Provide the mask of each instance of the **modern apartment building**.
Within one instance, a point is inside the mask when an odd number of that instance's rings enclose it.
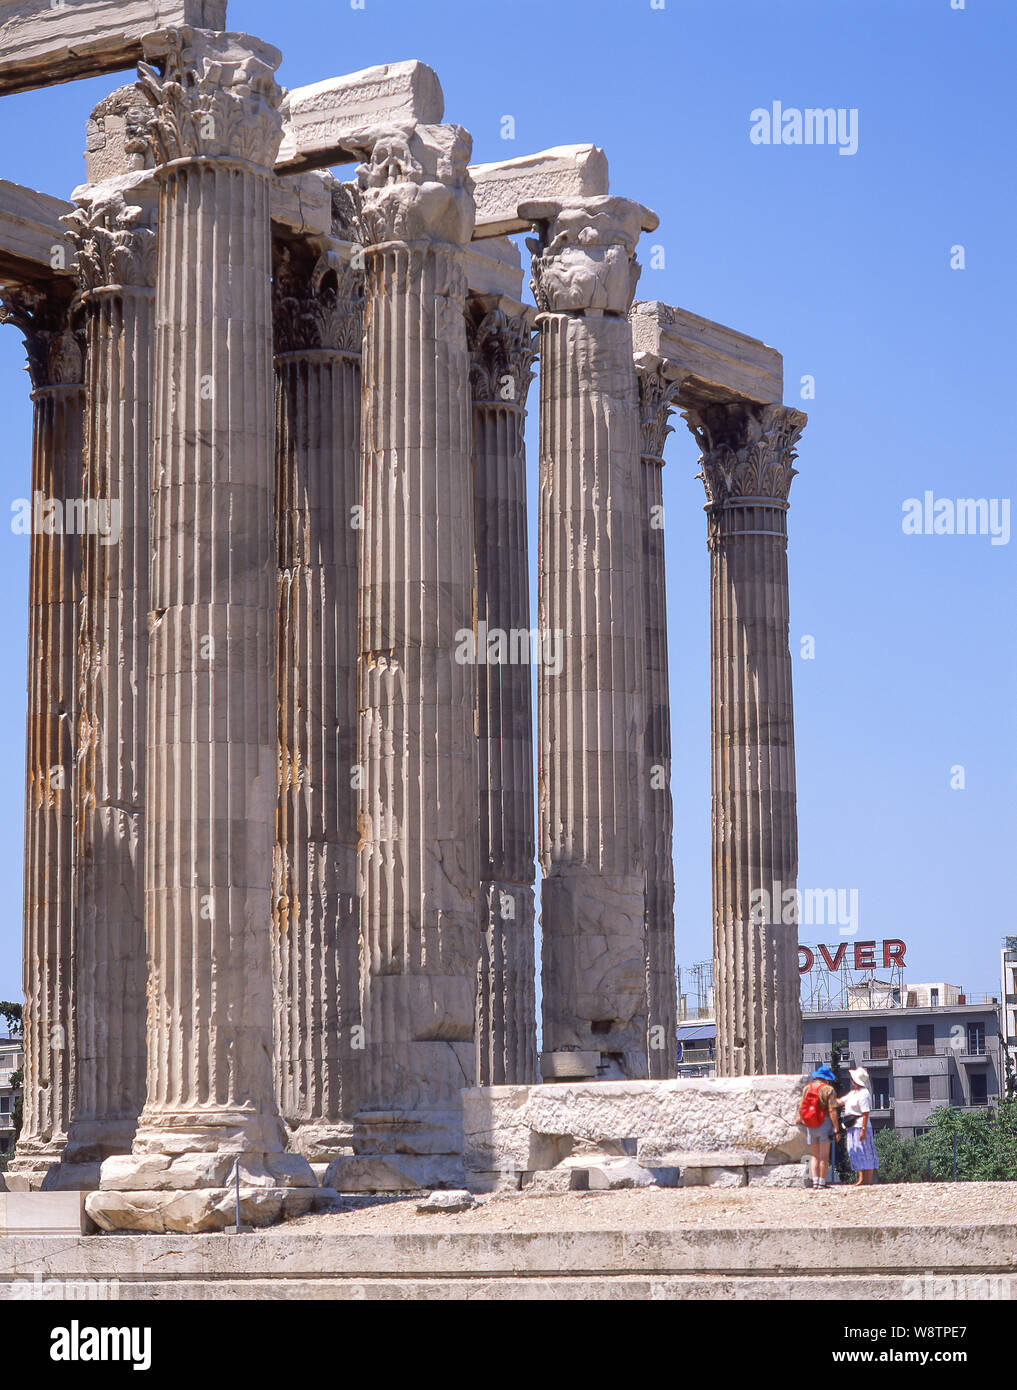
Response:
[[[999,1038],[1001,1004],[996,996],[968,996],[958,987],[944,982],[906,986],[898,1003],[884,997],[876,1007],[866,1007],[864,1000],[852,999],[850,1007],[803,1012],[804,1063],[807,1070],[830,1058],[833,1045],[839,1045],[844,1063],[867,1068],[872,1081],[874,1131],[891,1125],[907,1136],[923,1133],[931,1110],[941,1105],[983,1110],[1004,1092],[1004,1075]]]
[[[1017,1069],[1017,936],[1008,936],[1003,939],[1001,955],[1001,1032],[1013,1066]]]
[[[11,1084],[12,1074],[22,1069],[24,1057],[22,1040],[18,1038],[0,1038],[0,1155],[8,1154],[13,1146],[13,1113],[17,1096],[21,1094],[20,1090],[15,1090]]]

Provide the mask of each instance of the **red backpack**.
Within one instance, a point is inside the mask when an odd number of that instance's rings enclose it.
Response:
[[[827,1117],[828,1112],[820,1098],[818,1089],[814,1089],[814,1083],[810,1083],[804,1094],[801,1105],[801,1112],[802,1122],[809,1128],[818,1128]]]

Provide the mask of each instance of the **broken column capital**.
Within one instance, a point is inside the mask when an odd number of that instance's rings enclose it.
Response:
[[[363,226],[371,244],[401,242],[435,242],[463,246],[471,240],[475,218],[475,207],[468,167],[473,140],[466,130],[456,125],[374,127],[351,138],[351,143],[364,152],[364,161],[357,168]]]
[[[684,373],[678,373],[671,362],[648,353],[635,353],[634,360],[636,368],[640,402],[641,454],[644,463],[662,465],[665,441],[674,428],[669,422],[685,380]]]
[[[282,59],[279,50],[251,36],[182,28],[144,37],[145,55],[160,60],[161,72],[147,62],[139,63],[139,82],[155,112],[147,130],[159,163],[165,164],[182,159],[242,159],[261,168],[272,168],[282,139],[281,90],[273,77]]]
[[[0,323],[16,326],[24,335],[28,360],[28,368],[33,387],[37,391],[60,386],[81,386],[84,378],[84,339],[74,323],[70,304],[66,296],[49,294],[43,290],[27,287],[5,289],[0,296]]]
[[[526,241],[533,256],[531,285],[539,308],[544,312],[567,313],[598,311],[626,315],[632,304],[640,272],[635,249],[641,231],[653,231],[659,223],[655,214],[637,202],[611,195],[555,201],[523,203],[518,213],[536,226],[539,235]]]
[[[786,504],[795,470],[796,446],[807,422],[807,415],[802,411],[781,405],[758,405],[748,401],[685,410],[683,415],[701,448],[701,474],[710,507],[769,498]]]
[[[532,311],[495,296],[470,297],[467,319],[468,344],[470,351],[470,379],[474,402],[522,409],[533,377],[532,365],[537,353],[531,320]]]
[[[364,276],[342,252],[353,248],[296,242],[282,244],[279,248],[273,283],[273,309],[276,355],[321,351],[359,356],[362,349],[364,289]]]
[[[87,186],[77,192],[79,207],[62,219],[76,253],[75,268],[80,294],[84,302],[100,291],[155,290],[157,239],[155,227],[154,183],[150,175],[120,177],[105,184]]]

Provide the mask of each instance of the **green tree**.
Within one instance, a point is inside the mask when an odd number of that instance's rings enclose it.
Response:
[[[0,1017],[6,1020],[9,1034],[13,1036],[22,1036],[22,1005],[8,1001],[2,1000],[0,1004]]]
[[[952,1178],[956,1140],[956,1176],[958,1181],[1017,1181],[1017,1099],[1001,1100],[994,1109],[972,1111],[943,1106],[931,1111],[924,1141],[935,1179],[947,1181]]]
[[[883,1182],[910,1182],[925,1181],[930,1178],[929,1159],[924,1142],[924,1136],[913,1137],[903,1136],[895,1129],[887,1126],[875,1134],[874,1140],[879,1162],[879,1180]]]
[[[1004,1077],[1007,1100],[1017,1099],[1017,1067],[1006,1037],[1003,1032],[999,1030],[998,1034],[1004,1066]]]

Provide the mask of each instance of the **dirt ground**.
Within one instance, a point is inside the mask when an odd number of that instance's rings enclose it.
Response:
[[[844,1186],[826,1190],[746,1188],[633,1189],[607,1192],[574,1192],[558,1195],[497,1194],[478,1198],[478,1205],[465,1212],[417,1212],[418,1197],[347,1196],[340,1199],[338,1211],[304,1217],[287,1223],[281,1230],[296,1233],[390,1234],[440,1230],[462,1232],[673,1229],[687,1227],[813,1227],[819,1224],[861,1226],[1011,1224],[1017,1227],[1017,1183],[934,1183],[877,1185],[859,1190]]]

